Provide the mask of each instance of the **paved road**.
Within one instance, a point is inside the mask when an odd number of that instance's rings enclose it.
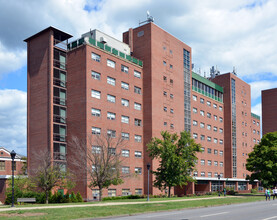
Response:
[[[251,203],[247,203],[231,205],[213,207],[190,209],[175,211],[150,213],[131,216],[112,218],[108,218],[115,220],[115,219],[126,220],[143,220],[147,219],[156,220],[199,220],[199,219],[204,220],[261,220],[277,220],[277,200],[273,201],[263,201]]]

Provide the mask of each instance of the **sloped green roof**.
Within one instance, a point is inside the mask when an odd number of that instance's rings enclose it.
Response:
[[[223,88],[220,86],[201,76],[193,72],[192,73],[192,78],[193,78],[208,86],[217,90],[222,93],[223,93]]]

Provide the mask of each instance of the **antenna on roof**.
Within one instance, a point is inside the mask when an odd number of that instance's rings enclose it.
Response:
[[[233,74],[236,75],[237,75],[237,72],[235,66],[233,66]]]
[[[90,34],[92,38],[93,36],[93,32],[90,27]]]
[[[147,20],[145,21],[140,22],[139,20],[139,25],[146,23],[154,22],[154,19],[152,15],[151,17],[149,10],[147,10]]]

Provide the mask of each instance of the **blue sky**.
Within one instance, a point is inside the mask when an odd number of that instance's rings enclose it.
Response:
[[[91,29],[98,29],[121,40],[123,32],[132,27],[138,26],[139,21],[146,20],[146,13],[148,9],[154,18],[156,24],[192,47],[192,58],[195,65],[195,70],[201,70],[202,75],[207,74],[211,66],[217,66],[221,73],[230,72],[236,67],[238,76],[251,85],[252,103],[252,112],[261,115],[261,90],[277,87],[277,24],[276,20],[277,8],[277,0],[193,0],[162,0],[158,1],[150,0],[134,0],[130,1],[124,0],[50,0],[46,1],[40,0],[11,1],[0,0],[1,7],[0,12],[0,99],[0,145],[17,151],[22,154],[26,154],[26,93],[27,87],[26,44],[23,40],[49,26],[54,26],[73,35],[72,40]]]

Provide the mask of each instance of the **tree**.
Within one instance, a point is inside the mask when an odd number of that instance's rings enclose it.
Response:
[[[40,165],[37,167],[32,169],[32,173],[31,180],[36,186],[44,192],[45,192],[46,198],[46,204],[48,204],[49,200],[49,194],[55,187],[66,188],[70,189],[70,188],[74,187],[73,177],[71,173],[62,170],[60,165],[52,161],[51,153],[47,150],[43,150],[38,153],[40,154],[35,155],[36,158],[40,158]]]
[[[248,171],[252,172],[250,176],[246,178],[252,181],[257,180],[261,181],[262,185],[265,187],[271,187],[277,184],[277,132],[271,132],[273,133],[268,133],[263,136],[260,143],[254,146],[253,150],[248,156],[246,167]]]
[[[104,188],[107,188],[112,185],[118,185],[123,183],[123,179],[131,175],[129,174],[123,174],[121,171],[123,159],[121,155],[121,150],[125,145],[125,141],[122,137],[116,139],[112,133],[102,131],[99,135],[94,134],[86,137],[86,139],[81,139],[73,135],[70,145],[78,155],[75,155],[75,168],[80,172],[86,167],[85,171],[84,176],[88,178],[89,184],[89,189],[95,189],[97,186],[99,190],[99,200],[102,201],[102,192]]]
[[[148,149],[149,155],[152,159],[159,159],[159,166],[156,171],[151,171],[156,177],[154,182],[154,186],[158,187],[160,190],[168,188],[168,198],[170,195],[171,187],[187,185],[187,182],[193,182],[194,180],[191,175],[191,174],[194,169],[196,159],[197,161],[196,153],[201,151],[201,145],[194,142],[189,133],[184,131],[180,133],[180,138],[177,133],[171,134],[166,131],[161,131],[162,139],[153,138],[148,145]]]

